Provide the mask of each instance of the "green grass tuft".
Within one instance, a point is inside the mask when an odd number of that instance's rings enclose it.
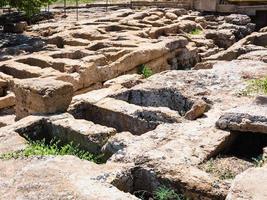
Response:
[[[247,82],[248,84],[245,89],[241,91],[241,94],[245,96],[260,94],[265,94],[266,96],[267,92],[267,77],[259,79],[257,79],[250,80]]]
[[[194,35],[198,35],[202,34],[203,31],[201,29],[195,28],[197,29],[193,29],[189,34]]]
[[[187,200],[189,199],[185,197],[185,196],[181,194],[177,194],[173,189],[168,188],[165,186],[160,186],[162,187],[158,187],[153,194],[153,198],[156,200]]]
[[[13,158],[16,159],[22,157],[38,156],[57,155],[71,155],[79,157],[81,159],[92,161],[96,163],[103,163],[103,155],[96,155],[88,152],[84,150],[79,149],[79,145],[74,145],[72,142],[68,144],[60,145],[60,141],[55,139],[51,140],[48,144],[43,138],[43,140],[31,141],[32,140],[29,141],[27,146],[24,150],[20,151],[13,152],[0,155],[0,159],[9,159]]]
[[[147,66],[143,64],[141,65],[140,66],[138,72],[140,74],[141,74],[146,78],[147,78],[153,75],[153,71]]]

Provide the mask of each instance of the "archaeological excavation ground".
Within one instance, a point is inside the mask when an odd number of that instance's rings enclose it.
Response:
[[[51,15],[29,25],[25,22],[13,22],[0,28],[0,194],[0,200],[63,200],[67,199],[84,200],[126,200],[130,199],[157,200],[267,200],[267,27],[263,27],[257,19],[241,14],[223,14],[203,12],[178,8],[168,8],[150,7],[132,8],[110,7],[106,12],[106,8],[97,7],[88,9],[80,9],[78,22],[75,10],[68,10],[67,15],[54,9]],[[0,20],[8,20],[3,13]]]

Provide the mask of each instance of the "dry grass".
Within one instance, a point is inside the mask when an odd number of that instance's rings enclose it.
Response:
[[[213,158],[204,163],[200,165],[200,168],[208,173],[209,173],[222,180],[228,179],[232,179],[237,175],[249,168],[254,166],[254,164],[250,162],[234,157],[225,157],[219,156],[215,158]]]

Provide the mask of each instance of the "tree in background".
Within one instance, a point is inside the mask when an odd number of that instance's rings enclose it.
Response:
[[[57,0],[0,0],[0,5],[3,6],[9,5],[11,7],[16,8],[20,11],[26,12],[25,13],[26,15],[29,20],[33,15],[38,14],[43,6],[47,6],[56,1]]]

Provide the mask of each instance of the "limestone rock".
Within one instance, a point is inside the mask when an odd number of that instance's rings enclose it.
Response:
[[[267,32],[267,27],[264,27],[260,29],[260,32]]]
[[[249,60],[254,60],[258,61],[259,60],[267,63],[267,49],[265,50],[251,51],[251,52],[244,54],[238,57],[239,60],[244,60],[242,59]]]
[[[118,84],[122,85],[123,87],[130,88],[138,84],[143,82],[142,79],[143,78],[142,75],[134,74],[130,75],[124,75],[117,77],[117,78],[106,81],[103,85],[106,87],[110,87],[111,85]]]
[[[18,119],[19,119],[31,114],[49,114],[66,111],[71,101],[73,93],[73,88],[71,84],[64,82],[51,79],[26,79],[22,80],[18,80],[15,84],[14,88],[14,92],[16,96],[16,114]]]
[[[49,134],[53,137],[59,138],[61,141],[71,143],[78,144],[80,148],[84,149],[92,153],[100,153],[101,147],[105,144],[109,137],[110,137],[116,133],[116,131],[114,128],[110,128],[103,126],[95,124],[92,122],[85,120],[74,119],[71,115],[62,115],[54,116],[48,119],[48,130]]]
[[[245,25],[251,22],[251,21],[250,17],[246,15],[236,14],[232,14],[230,15],[225,17],[225,19],[228,23],[232,23],[238,25]]]
[[[27,143],[26,139],[21,136],[26,132],[25,127],[29,127],[33,126],[41,121],[42,117],[30,116],[28,117],[23,119],[13,124],[0,128],[0,155],[7,153],[11,153],[11,152],[23,150],[26,147]],[[18,131],[18,130],[22,130],[23,131]]]
[[[230,189],[230,191],[228,195],[227,196],[226,200],[259,200],[266,199],[267,197],[266,183],[267,181],[267,167],[265,166],[261,168],[252,168],[247,170],[236,177]]]
[[[166,18],[173,20],[177,19],[177,15],[173,13],[169,12],[168,11],[165,15]]]
[[[267,45],[267,33],[265,32],[258,33],[256,32],[249,35],[237,42],[229,48],[227,50],[220,52],[205,59],[206,60],[226,60],[230,61],[234,59],[236,59],[243,54],[248,53],[253,51],[262,50],[266,50],[265,46]]]
[[[235,37],[231,30],[211,30],[207,32],[206,33],[206,38],[214,40],[214,43],[220,47],[221,48],[227,48],[233,45],[236,41]]]
[[[267,102],[267,98],[265,97],[260,96],[256,98],[255,102],[249,105],[246,105],[238,107],[228,111],[220,117],[218,121],[216,123],[217,127],[233,131],[250,132],[263,133],[267,133],[267,105],[266,107]]]
[[[154,130],[143,135],[121,140],[123,143],[124,148],[118,151],[111,158],[108,162],[131,163],[135,163],[149,174],[138,177],[143,185],[139,189],[153,188],[157,180],[168,180],[168,183],[175,188],[179,188],[182,192],[193,199],[214,199],[222,199],[226,196],[229,185],[226,183],[220,182],[203,171],[199,170],[196,166],[204,160],[218,151],[220,147],[229,136],[229,133],[213,128],[213,124],[209,127],[198,122],[189,122],[189,123],[162,125],[159,126]],[[147,184],[151,184],[145,188],[146,183]],[[154,181],[147,182],[150,179]]]
[[[0,109],[7,108],[14,106],[16,104],[15,97],[13,93],[10,93],[3,97],[0,97]]]
[[[118,151],[121,150],[126,147],[129,146],[129,141],[130,143],[132,139],[133,141],[134,136],[129,132],[122,132],[115,135],[110,138],[109,139],[106,144],[102,147],[102,152],[109,156],[113,155],[114,154]]]
[[[139,106],[120,100],[108,97],[100,100],[96,102],[90,102],[90,99],[85,99],[76,104],[71,106],[69,112],[77,118],[81,117],[94,122],[98,124],[104,124],[110,127],[115,127],[119,131],[129,131],[134,134],[139,135],[153,129],[158,125],[162,123],[177,123],[181,121],[181,116],[175,111],[162,107],[163,108],[143,107]]]
[[[192,105],[192,106],[190,110],[185,114],[185,118],[191,120],[193,120],[201,116],[205,112],[207,107],[207,103],[205,101],[201,100],[197,101]]]
[[[47,199],[80,199],[84,200],[101,199],[106,200],[110,199],[123,200],[133,200],[137,198],[129,194],[122,192],[110,184],[112,182],[119,182],[116,177],[120,177],[120,171],[111,166],[102,167],[88,161],[84,161],[72,156],[64,156],[62,157],[46,157],[38,158],[34,157],[26,159],[8,160],[0,160],[0,171],[1,169],[0,177],[1,181],[0,190],[0,194],[1,198],[12,199],[20,198],[21,199],[38,199],[42,200]]]

